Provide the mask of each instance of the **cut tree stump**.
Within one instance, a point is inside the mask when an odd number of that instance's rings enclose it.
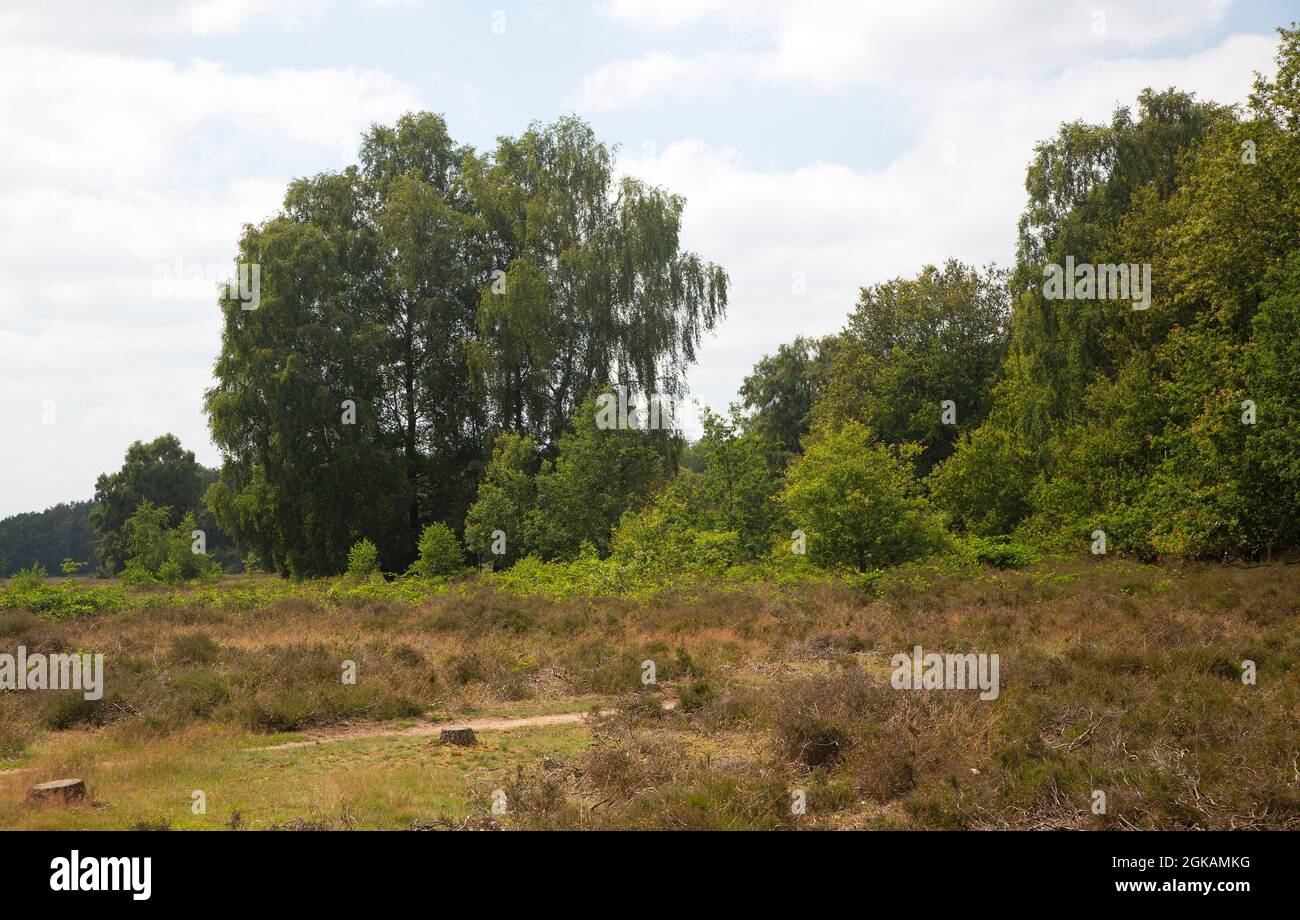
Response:
[[[85,782],[81,779],[62,779],[36,785],[29,791],[28,800],[40,804],[51,803],[69,803],[83,801],[87,798]]]
[[[455,729],[442,729],[440,733],[440,744],[448,744],[460,746],[473,746],[477,744],[476,734],[472,728],[459,728]]]

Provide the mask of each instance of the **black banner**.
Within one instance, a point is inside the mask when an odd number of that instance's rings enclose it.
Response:
[[[971,905],[1008,903],[1024,896],[1050,898],[1053,905],[1112,903],[1166,904],[1181,910],[1196,902],[1227,911],[1256,897],[1294,894],[1298,888],[1292,864],[1295,838],[1285,834],[1167,833],[833,833],[752,834],[273,832],[172,833],[112,832],[8,832],[0,835],[5,893],[18,904],[33,901],[82,907],[111,903],[126,910],[224,904],[337,908],[350,904],[373,907],[398,897],[437,898],[451,904],[534,904],[542,897],[576,904],[596,898],[667,897],[667,885],[690,882],[698,898],[725,905],[758,898],[806,905],[811,898],[852,896],[866,904],[907,895],[913,910],[930,903],[949,912],[961,897],[982,898]]]

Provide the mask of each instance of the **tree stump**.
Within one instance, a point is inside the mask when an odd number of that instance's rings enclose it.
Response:
[[[28,800],[37,804],[60,803],[64,804],[83,801],[88,797],[84,780],[80,779],[64,779],[38,784],[29,791]]]
[[[477,744],[476,734],[472,728],[457,728],[453,729],[442,729],[440,733],[440,744],[448,744],[460,746],[473,746]]]

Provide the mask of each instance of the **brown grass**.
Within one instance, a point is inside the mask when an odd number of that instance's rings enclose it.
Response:
[[[530,705],[555,711],[569,700],[620,700],[616,714],[596,725],[589,749],[571,758],[523,766],[510,775],[508,827],[782,828],[791,827],[1042,828],[1300,828],[1300,681],[1300,567],[1162,569],[1119,561],[1058,560],[1026,572],[988,570],[976,578],[917,567],[896,570],[872,599],[830,584],[787,590],[764,587],[655,601],[522,599],[474,585],[416,605],[371,601],[339,605],[288,599],[247,611],[164,607],[49,623],[23,611],[0,614],[0,645],[44,652],[91,649],[105,653],[107,694],[97,705],[56,694],[0,694],[0,755],[12,756],[59,733],[88,731],[112,740],[185,738],[195,727],[254,733]],[[962,691],[901,691],[890,688],[888,658],[915,645],[930,651],[997,653],[1001,659],[1001,697],[988,703]],[[654,660],[661,690],[682,700],[671,713],[640,683],[644,660]],[[1242,684],[1240,665],[1249,658],[1259,668],[1257,685]],[[356,662],[357,684],[341,683],[343,661]],[[1095,789],[1107,793],[1106,814],[1090,809]],[[806,815],[790,811],[796,791],[809,802]],[[448,821],[488,820],[478,811]]]

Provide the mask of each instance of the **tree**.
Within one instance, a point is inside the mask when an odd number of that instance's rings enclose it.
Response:
[[[492,456],[479,487],[477,499],[467,515],[465,526],[465,541],[468,548],[480,562],[492,561],[496,567],[508,566],[523,555],[525,519],[535,500],[534,477],[537,465],[537,450],[531,437],[514,432],[503,432],[497,438]]]
[[[603,429],[597,425],[597,405],[589,399],[574,413],[570,430],[560,437],[556,459],[544,464],[536,479],[536,503],[524,520],[527,551],[543,558],[576,558],[585,542],[603,554],[609,549],[611,533],[625,511],[638,508],[664,482],[664,458],[646,435],[632,429]]]
[[[382,580],[378,550],[374,543],[367,539],[361,539],[349,549],[346,573],[351,580],[359,582]]]
[[[1259,408],[1261,418],[1248,431],[1241,468],[1248,476],[1247,488],[1250,523],[1256,549],[1269,553],[1277,549],[1300,545],[1300,401],[1296,400],[1300,392],[1300,253],[1292,253],[1284,264],[1271,271],[1266,280],[1266,296],[1252,322],[1251,342],[1245,353],[1245,383],[1243,390]],[[1292,64],[1293,75],[1300,64]]]
[[[423,529],[419,543],[419,556],[413,568],[415,573],[427,578],[433,578],[453,575],[465,566],[464,550],[454,532],[446,525],[440,522],[436,522]]]
[[[1030,497],[1038,476],[1038,452],[1016,428],[1008,407],[1014,404],[1012,400],[1000,397],[1000,391],[1011,386],[1008,380],[994,389],[995,412],[979,428],[964,434],[955,446],[954,453],[933,470],[926,481],[935,505],[947,514],[949,521],[956,529],[983,536],[1008,535],[1032,510]]]
[[[467,151],[453,143],[440,116],[407,115],[393,128],[374,127],[363,140],[361,166],[292,182],[281,214],[260,226],[247,228],[240,245],[240,262],[260,266],[261,287],[256,311],[234,300],[225,301],[223,343],[207,405],[213,437],[225,456],[221,480],[210,496],[219,519],[271,569],[298,575],[334,574],[342,568],[349,549],[363,534],[374,540],[386,570],[401,570],[413,559],[420,520],[462,512],[467,503],[465,469],[478,456],[483,414],[466,392],[464,362],[478,289],[487,280],[461,175]]]
[[[332,574],[342,569],[348,550],[362,535],[374,540],[386,571],[402,571],[414,558],[421,525],[440,520],[458,530],[470,506],[491,430],[512,430],[535,436],[552,453],[575,400],[590,383],[621,375],[647,386],[673,385],[703,330],[711,327],[725,304],[725,274],[677,245],[682,200],[628,179],[614,189],[609,153],[582,123],[570,119],[500,143],[493,157],[482,158],[452,140],[440,115],[407,114],[393,127],[375,127],[364,137],[360,165],[292,183],[279,216],[244,232],[238,259],[261,268],[258,309],[225,300],[222,348],[206,403],[214,440],[223,452],[222,480],[210,491],[210,503],[223,523],[270,568],[294,575]]]
[[[166,434],[148,443],[137,441],[128,448],[122,468],[117,472],[102,475],[97,479],[94,502],[90,517],[98,538],[98,556],[101,564],[108,572],[120,572],[125,566],[130,552],[126,524],[144,501],[168,510],[168,527],[176,527],[187,512],[198,515],[205,510],[202,498],[206,473],[191,451],[185,451],[176,435]]]
[[[1054,264],[1151,263],[1163,230],[1171,221],[1170,204],[1182,186],[1181,175],[1206,136],[1232,118],[1230,110],[1172,90],[1140,93],[1136,118],[1128,107],[1117,108],[1109,125],[1065,124],[1053,138],[1037,146],[1025,180],[1030,203],[1021,219],[1017,263],[1011,278],[1010,344],[986,423],[954,446],[955,453],[931,483],[937,499],[958,525],[980,533],[1010,532],[1032,512],[1038,480],[1053,478],[1053,464],[1065,457],[1064,440],[1077,440],[1088,411],[1087,389],[1113,380],[1129,357],[1155,349],[1172,328],[1195,312],[1169,310],[1161,299],[1174,288],[1161,265],[1153,265],[1156,303],[1147,311],[1133,311],[1130,304],[1095,300],[1049,301],[1043,292],[1044,266]]]
[[[800,336],[791,343],[780,345],[775,355],[765,355],[743,381],[740,392],[744,407],[751,413],[745,424],[746,431],[754,433],[768,444],[779,467],[800,451],[800,441],[810,430],[813,406],[824,383],[831,362],[830,355],[836,339],[830,336],[818,340]]]
[[[927,553],[941,544],[942,528],[919,490],[912,467],[917,447],[890,447],[876,441],[871,431],[854,420],[839,427],[819,426],[805,443],[805,451],[788,469],[781,499],[794,526],[806,535],[808,554],[818,565],[847,567],[862,570],[900,563]]]
[[[502,427],[530,434],[545,448],[553,448],[581,399],[595,388],[613,382],[635,392],[680,395],[684,369],[693,362],[702,333],[712,329],[726,309],[728,280],[724,270],[679,247],[684,199],[626,176],[616,182],[611,153],[582,120],[565,117],[550,125],[534,125],[519,138],[502,138],[490,160],[473,160],[467,168],[471,192],[491,233],[498,283],[484,290],[478,316],[478,334],[472,366],[475,379]]]
[[[917,443],[922,448],[916,459],[921,476],[950,454],[960,435],[978,427],[989,411],[992,388],[1006,354],[1007,339],[1004,327],[1007,309],[1004,273],[990,267],[982,272],[950,260],[942,269],[927,265],[915,279],[898,278],[864,289],[844,331],[836,339],[825,380],[813,409],[814,420],[834,425],[852,419],[871,429],[882,442],[890,444]]]
[[[1138,203],[1166,201],[1177,190],[1186,159],[1211,129],[1232,117],[1229,109],[1173,89],[1158,93],[1148,88],[1139,95],[1136,118],[1129,107],[1117,107],[1109,125],[1089,125],[1079,122],[1062,125],[1056,137],[1037,146],[1025,180],[1030,200],[1020,221],[1017,263],[1013,278],[1012,352],[1018,356],[1017,370],[1025,376],[1017,391],[1024,397],[1017,428],[1043,443],[1055,422],[1081,410],[1084,390],[1098,372],[1112,375],[1125,350],[1125,340],[1151,320],[1154,310],[1135,316],[1130,306],[1101,300],[1051,301],[1043,295],[1044,265],[1063,265],[1070,256],[1077,263],[1149,263],[1149,253],[1118,243],[1116,234],[1124,219]]]
[[[735,534],[742,553],[752,558],[760,557],[770,546],[780,509],[776,501],[777,483],[769,468],[764,443],[757,434],[740,434],[743,424],[738,408],[733,406],[729,417],[724,417],[706,411],[703,418],[704,433],[699,446],[705,461],[698,488],[704,526],[711,530]]]
[[[0,578],[36,563],[50,572],[58,569],[63,558],[87,559],[92,567],[96,564],[96,536],[90,521],[91,501],[57,505],[44,511],[19,514],[0,521]]]

